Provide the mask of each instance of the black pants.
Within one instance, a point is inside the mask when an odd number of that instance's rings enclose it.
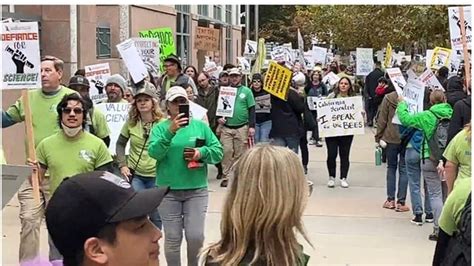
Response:
[[[300,146],[302,157],[302,164],[305,166],[307,166],[309,161],[308,141],[307,142],[306,133],[306,131],[304,136],[300,138]]]
[[[314,119],[316,122],[316,127],[313,129],[312,134],[312,138],[316,140],[317,142],[319,139],[319,133],[317,117],[317,111],[311,111],[311,112],[313,115]]]
[[[369,125],[373,125],[373,122],[377,112],[377,105],[374,100],[374,98],[370,99],[367,99],[366,102],[367,120],[367,122]]]
[[[339,152],[340,164],[340,178],[347,178],[347,176],[350,164],[349,160],[350,150],[353,139],[353,135],[348,136],[329,137],[325,138],[327,150],[327,166],[330,177],[336,177],[336,158]]]

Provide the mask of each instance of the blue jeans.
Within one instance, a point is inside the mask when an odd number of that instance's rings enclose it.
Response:
[[[387,181],[387,200],[395,200],[395,191],[397,191],[397,199],[397,203],[401,203],[404,204],[406,200],[408,183],[408,179],[405,161],[405,149],[401,148],[399,144],[392,144],[388,143],[386,148],[387,164],[387,173],[386,177]],[[397,180],[396,176],[397,166],[399,171],[398,190],[397,190],[396,181]]]
[[[421,195],[420,187],[421,177],[420,153],[413,148],[406,148],[405,159],[408,177],[409,181],[409,186],[411,199],[413,212],[414,215],[421,214],[423,213],[423,209]],[[427,192],[426,182],[424,182],[424,208],[425,214],[431,214],[432,212],[428,191]]]
[[[135,174],[132,180],[132,187],[137,191],[156,187],[155,180],[155,178],[145,177]],[[156,210],[149,214],[150,218],[150,219],[155,226],[161,230],[162,228],[162,221],[157,209],[154,209]]]
[[[255,128],[255,144],[263,142],[268,143],[269,141],[269,134],[272,127],[272,122],[273,121],[269,120],[261,123],[256,123]]]
[[[437,171],[437,164],[429,159],[425,159],[425,161],[422,165],[422,171],[425,182],[426,183],[430,201],[433,210],[434,220],[434,228],[438,229],[439,225],[438,221],[440,217],[443,207],[442,183]]]
[[[273,145],[278,146],[287,147],[293,151],[297,154],[298,154],[300,139],[301,138],[295,137],[274,137],[272,142],[270,143]]]

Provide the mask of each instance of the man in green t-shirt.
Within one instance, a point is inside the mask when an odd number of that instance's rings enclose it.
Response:
[[[57,112],[60,119],[60,131],[46,138],[39,143],[36,150],[37,156],[37,162],[31,162],[35,165],[38,165],[38,174],[40,182],[44,179],[46,170],[49,170],[50,194],[52,195],[63,180],[67,177],[96,170],[101,171],[112,171],[111,166],[112,158],[104,142],[95,136],[84,130],[86,122],[87,110],[84,100],[77,94],[69,94],[64,97],[58,105]],[[50,257],[51,262],[62,258],[50,241]]]
[[[42,88],[28,91],[34,137],[35,147],[45,138],[53,134],[59,130],[57,117],[56,106],[66,94],[74,93],[76,92],[60,84],[63,73],[64,62],[53,56],[45,56],[41,61],[41,68]],[[41,220],[43,216],[44,207],[48,198],[48,180],[42,183],[40,197],[40,202],[36,202],[33,196],[33,190],[30,182],[27,179],[21,186],[18,192],[18,197],[20,205],[20,216],[21,226],[19,256],[20,262],[26,261],[37,257],[39,253],[39,240]],[[23,99],[20,97],[13,105],[8,108],[6,112],[2,110],[2,128],[8,127],[25,120]]]
[[[222,163],[223,169],[223,179],[221,183],[221,187],[227,187],[229,174],[233,165],[241,156],[247,147],[249,137],[253,137],[255,133],[255,101],[251,89],[241,84],[242,78],[240,70],[236,68],[229,69],[230,86],[237,88],[237,92],[234,105],[233,116],[225,118],[219,118],[218,122],[221,126],[220,139],[224,149],[224,155]]]

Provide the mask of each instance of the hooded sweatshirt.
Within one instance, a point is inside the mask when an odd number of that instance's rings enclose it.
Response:
[[[452,76],[454,77],[449,78],[447,84],[446,92],[447,102],[451,105],[449,106],[454,107],[455,103],[460,100],[464,99],[467,95],[466,94],[463,90],[463,83],[462,79],[456,76]]]
[[[422,147],[423,154],[420,153],[421,158],[429,158],[430,152],[428,145],[428,140],[430,140],[434,133],[437,127],[438,119],[450,119],[452,115],[453,111],[451,107],[448,103],[442,103],[436,104],[429,108],[428,110],[414,114],[410,114],[408,110],[408,106],[405,100],[399,103],[396,111],[401,123],[405,127],[413,127],[421,130],[423,135]]]
[[[447,138],[448,143],[452,140],[457,133],[462,130],[465,125],[471,121],[471,100],[472,100],[471,96],[468,96],[468,97],[464,99],[459,101],[454,105],[452,118],[451,119],[448,131],[448,140]]]
[[[383,100],[380,106],[380,112],[377,121],[377,132],[375,136],[375,141],[378,143],[381,139],[388,143],[395,144],[400,144],[400,137],[398,125],[391,122],[395,114],[398,103],[398,95],[396,91],[395,91],[386,95]]]

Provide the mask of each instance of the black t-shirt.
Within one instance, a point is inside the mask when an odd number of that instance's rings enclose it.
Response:
[[[258,92],[252,90],[255,99],[255,103],[256,123],[262,123],[271,119],[270,112],[271,114],[271,95],[262,89]]]

